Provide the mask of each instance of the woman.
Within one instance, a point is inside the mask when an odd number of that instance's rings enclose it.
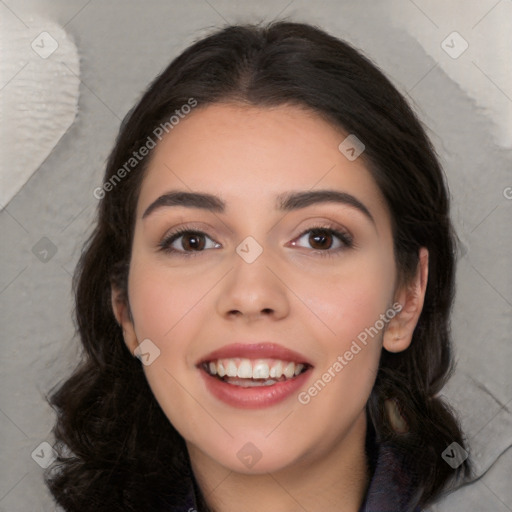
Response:
[[[77,327],[84,349],[83,362],[50,399],[59,416],[54,430],[61,452],[58,464],[47,477],[49,487],[64,510],[203,511],[260,510],[413,511],[429,505],[452,483],[470,472],[467,458],[452,468],[441,454],[454,442],[463,451],[464,439],[455,417],[438,395],[452,368],[448,324],[454,289],[454,244],[446,182],[429,140],[405,100],[378,69],[352,47],[314,27],[300,23],[275,22],[266,27],[232,25],[198,41],[179,55],[148,89],[123,124],[107,165],[104,183],[94,193],[100,200],[98,221],[79,262],[74,279]]]

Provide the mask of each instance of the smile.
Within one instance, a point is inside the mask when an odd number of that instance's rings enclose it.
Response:
[[[202,359],[197,365],[208,392],[216,398],[233,407],[242,408],[264,408],[278,403],[289,397],[301,387],[309,377],[313,366],[303,356],[277,345],[268,343],[248,344],[242,344],[238,343],[225,347],[210,354]]]

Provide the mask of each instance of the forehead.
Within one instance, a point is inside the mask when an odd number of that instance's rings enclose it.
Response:
[[[348,135],[309,110],[289,105],[269,108],[232,104],[213,104],[205,107],[198,107],[176,125],[157,145],[153,152],[140,192],[137,216],[161,194],[175,189],[213,193],[224,199],[227,205],[226,213],[237,204],[237,209],[266,206],[273,208],[276,196],[285,191],[306,190],[331,188],[351,193],[373,204],[375,208],[385,209],[383,197],[361,158],[350,162],[337,147]]]

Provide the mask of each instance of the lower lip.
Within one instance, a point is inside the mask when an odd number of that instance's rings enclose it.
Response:
[[[283,401],[299,390],[304,385],[310,374],[311,368],[291,379],[268,386],[249,387],[247,388],[226,383],[218,378],[211,375],[201,368],[198,368],[206,384],[208,390],[217,398],[228,405],[239,408],[250,409],[256,409],[268,407]]]

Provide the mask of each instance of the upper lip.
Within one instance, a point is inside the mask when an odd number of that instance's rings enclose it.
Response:
[[[214,361],[220,359],[234,358],[263,359],[277,359],[290,362],[299,363],[305,363],[312,366],[311,362],[302,354],[286,348],[278,344],[269,342],[242,343],[238,342],[224,346],[216,350],[201,358],[197,364],[198,366],[206,362]]]

